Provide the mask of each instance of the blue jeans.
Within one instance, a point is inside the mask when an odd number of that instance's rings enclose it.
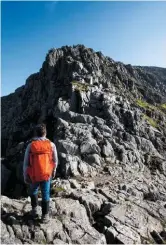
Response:
[[[42,201],[49,201],[50,199],[50,192],[51,178],[47,181],[38,182],[31,184],[30,185],[30,194],[31,196],[39,194],[38,193],[39,186],[41,187],[42,199]]]

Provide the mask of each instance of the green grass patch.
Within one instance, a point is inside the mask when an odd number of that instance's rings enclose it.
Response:
[[[41,244],[47,244],[47,241],[43,239],[42,241],[41,239]]]
[[[57,186],[58,187],[54,186],[51,188],[51,196],[57,196],[59,192],[60,194],[62,191],[62,193],[66,191],[64,188]]]
[[[66,190],[62,187],[54,187],[54,189],[53,187],[54,191],[59,192],[65,191]]]
[[[166,102],[165,104],[161,104],[160,107],[162,109],[166,109]]]
[[[161,219],[161,224],[163,227],[163,229],[166,229],[166,221],[162,220]]]
[[[166,103],[164,104],[157,105],[159,106],[157,107],[159,111],[165,114],[166,114]]]
[[[158,127],[156,126],[158,126],[156,121],[153,119],[144,114],[143,117],[143,119],[148,121],[150,125],[156,128]]]
[[[139,99],[139,100],[136,101],[136,104],[141,107],[144,108],[148,108],[149,106],[149,104],[145,101]]]
[[[76,90],[86,92],[90,89],[88,88],[93,86],[91,85],[86,83],[82,83],[77,81],[73,81],[71,82],[73,86],[74,86]]]
[[[145,101],[138,99],[140,100],[136,100],[136,104],[140,107],[151,111],[163,113],[162,114],[164,113],[165,115],[166,111],[166,104],[162,104],[155,106],[150,104]]]
[[[64,219],[65,219],[65,215],[61,214],[63,215],[57,215],[56,217],[62,224]]]
[[[145,101],[139,99],[135,101],[137,102],[136,103],[139,107],[151,110],[158,110],[158,108],[157,107],[150,104]]]

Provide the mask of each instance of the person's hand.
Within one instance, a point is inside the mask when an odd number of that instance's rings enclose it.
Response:
[[[31,180],[28,175],[26,177],[25,175],[24,181],[26,184],[30,184],[31,182]]]
[[[56,170],[53,170],[52,175],[52,179],[55,179],[56,174]]]

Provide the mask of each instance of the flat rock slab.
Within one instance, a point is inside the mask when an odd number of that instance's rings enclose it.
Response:
[[[51,243],[55,244],[57,240],[58,241],[63,243],[94,244],[106,244],[106,240],[104,234],[101,234],[94,228],[91,225],[84,205],[80,204],[78,200],[74,200],[69,198],[55,198],[50,204],[52,209],[56,208],[56,214],[54,217],[50,217],[50,222],[47,224],[42,224],[40,220],[34,221],[31,218],[28,213],[30,210],[30,205],[27,200],[12,200],[6,197],[2,196],[1,202],[3,208],[1,225],[2,231],[1,243],[12,244],[19,243],[25,243],[29,244],[34,243]],[[41,216],[41,209],[39,213]]]

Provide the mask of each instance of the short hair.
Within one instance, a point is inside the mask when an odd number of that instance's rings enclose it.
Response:
[[[35,130],[36,136],[38,137],[42,137],[47,133],[46,129],[46,125],[42,123],[43,124],[40,124],[36,125]]]

